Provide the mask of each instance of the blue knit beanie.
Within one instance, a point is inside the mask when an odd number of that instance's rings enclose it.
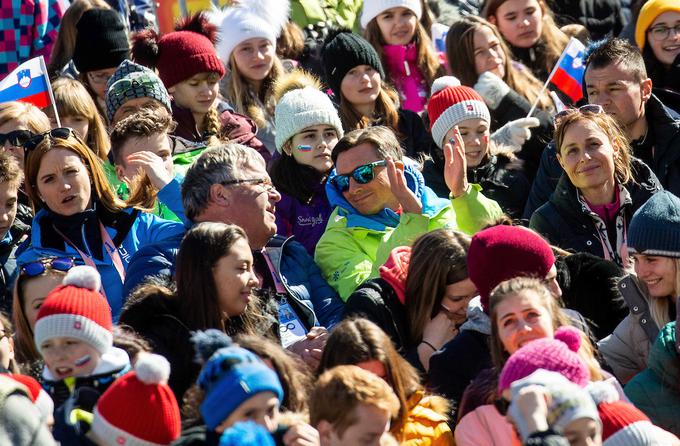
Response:
[[[660,191],[655,194],[642,206],[635,212],[629,226],[628,233],[628,249],[631,254],[635,253],[648,255],[680,258],[680,199],[670,192],[666,191]]]
[[[269,391],[273,393],[278,397],[279,401],[283,401],[283,390],[278,377],[258,356],[251,352],[234,344],[229,337],[219,330],[211,329],[201,332],[196,332],[192,338],[196,348],[198,359],[205,362],[198,379],[198,384],[205,393],[205,397],[199,409],[207,428],[213,432],[241,404],[258,393]]]

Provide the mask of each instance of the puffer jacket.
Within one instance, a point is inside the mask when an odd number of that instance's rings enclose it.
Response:
[[[454,446],[455,444],[452,432],[447,423],[448,402],[441,397],[430,395],[426,395],[421,391],[417,391],[408,399],[409,409],[406,421],[400,432],[393,432],[400,442],[401,446]]]
[[[117,213],[113,213],[95,202],[94,208],[70,217],[62,217],[41,208],[33,220],[30,246],[17,257],[17,263],[23,264],[47,257],[62,257],[66,256],[80,259],[78,252],[57,233],[55,227],[59,227],[61,231],[84,252],[91,251],[93,261],[101,276],[103,288],[115,322],[118,318],[124,302],[123,287],[123,280],[120,276],[104,246],[101,235],[100,221],[116,246],[126,272],[130,269],[130,259],[142,246],[184,233],[184,226],[179,223],[161,219],[154,215],[129,208]]]
[[[548,202],[535,211],[530,220],[530,227],[547,238],[550,243],[564,249],[580,252],[588,252],[603,258],[615,261],[620,266],[624,266],[626,251],[623,245],[625,238],[620,235],[613,241],[608,233],[610,228],[582,202],[580,194],[564,173],[555,191]],[[658,179],[650,169],[642,161],[632,158],[633,180],[623,185],[619,185],[621,203],[617,216],[617,222],[622,221],[624,226],[613,231],[625,234],[633,213],[655,193],[661,189]]]
[[[520,218],[530,189],[530,183],[524,172],[522,164],[512,153],[496,149],[484,164],[476,167],[467,169],[468,182],[480,185],[485,196],[497,202],[503,211],[514,219]],[[427,185],[432,188],[439,197],[448,197],[449,191],[444,178],[444,166],[442,156],[438,153],[424,163],[423,176]]]
[[[647,298],[643,292],[634,276],[630,275],[620,279],[617,287],[629,307],[630,312],[616,328],[611,335],[601,340],[598,344],[599,350],[618,379],[625,384],[638,373],[646,368],[651,345],[659,333],[659,328],[652,319]]]
[[[358,285],[371,278],[378,277],[378,268],[383,265],[392,249],[398,246],[409,246],[421,234],[439,228],[457,229],[469,234],[475,233],[489,221],[501,215],[501,210],[496,202],[485,197],[477,185],[472,185],[466,194],[456,199],[448,200],[437,197],[431,189],[425,186],[423,177],[414,161],[404,158],[404,174],[408,186],[422,203],[422,214],[404,213],[400,215],[390,209],[385,209],[374,215],[362,215],[349,203],[335,186],[332,179],[337,173],[333,168],[326,185],[326,190],[331,206],[335,207],[325,231],[317,245],[315,259],[328,283],[335,288],[342,299],[346,300]]]
[[[423,76],[417,64],[417,45],[413,42],[406,45],[382,45],[383,57],[388,74],[390,80],[396,88],[400,95],[402,108],[417,113],[421,113],[424,109],[428,96],[427,85]]]
[[[14,222],[5,236],[0,242],[0,311],[8,315],[12,314],[13,288],[14,284],[19,273],[16,260],[16,252],[18,248],[30,235],[31,227],[22,223],[19,219],[15,218]]]
[[[680,356],[677,349],[677,343],[676,320],[662,327],[651,349],[648,360],[648,368],[633,378],[624,388],[625,393],[632,403],[649,416],[653,423],[674,434],[680,436],[680,375]]]
[[[458,423],[455,430],[455,440],[457,446],[521,446],[521,442],[516,433],[512,425],[505,417],[501,415],[493,405],[482,405],[465,415]]]

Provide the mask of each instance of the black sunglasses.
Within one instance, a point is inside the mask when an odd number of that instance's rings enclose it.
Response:
[[[13,146],[18,147],[22,146],[35,135],[31,131],[27,130],[15,130],[5,134],[0,133],[0,146],[4,146],[8,142]]]
[[[41,143],[47,138],[68,139],[72,134],[75,138],[79,139],[77,133],[73,129],[66,127],[59,127],[32,137],[27,141],[23,145],[25,152],[29,152],[33,150]]]

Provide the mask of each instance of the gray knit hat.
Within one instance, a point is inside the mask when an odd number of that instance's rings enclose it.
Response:
[[[106,101],[107,115],[110,123],[112,120],[117,110],[127,101],[133,99],[147,97],[155,99],[161,103],[172,113],[170,98],[168,92],[160,78],[153,71],[148,68],[125,59],[119,66],[107,83]]]
[[[281,152],[285,143],[296,134],[308,127],[321,124],[327,124],[335,128],[340,139],[344,133],[338,113],[329,97],[317,89],[309,87],[292,90],[284,94],[276,106],[275,112],[276,132],[275,142],[277,151]]]
[[[628,252],[633,253],[668,257],[680,258],[680,199],[670,192],[666,191],[659,191],[635,212],[628,228]]]

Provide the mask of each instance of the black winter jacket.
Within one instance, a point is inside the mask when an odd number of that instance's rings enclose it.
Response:
[[[432,143],[432,139],[430,133],[428,132],[422,119],[417,113],[409,110],[399,109],[398,112],[399,119],[398,124],[398,129],[401,134],[400,142],[406,156],[417,160],[421,154],[429,154]]]
[[[577,23],[582,25],[587,28],[591,35],[591,40],[595,41],[605,38],[618,36],[627,22],[623,13],[619,0],[549,0],[548,4],[550,8],[555,16],[558,26],[562,26],[573,23]]]
[[[12,315],[13,287],[19,273],[19,269],[16,260],[16,252],[18,247],[26,240],[30,240],[30,235],[31,227],[24,224],[16,217],[9,231],[9,237],[0,243],[0,311],[8,315]]]
[[[561,248],[578,252],[588,252],[604,259],[605,255],[594,219],[578,200],[577,191],[565,173],[561,178],[555,191],[548,202],[541,206],[532,216],[530,222],[530,227],[547,238],[550,243]],[[632,162],[634,181],[627,182],[624,186],[630,195],[632,202],[627,205],[622,202],[620,212],[624,213],[626,224],[630,223],[633,213],[656,192],[662,189],[657,178],[647,165],[633,157]],[[612,247],[616,250],[616,240],[609,239]]]
[[[496,201],[504,212],[513,218],[520,218],[530,189],[530,183],[525,174],[522,161],[503,153],[498,153],[489,157],[487,162],[475,168],[467,168],[467,178],[470,183],[478,184],[482,187],[482,191],[486,197]],[[443,198],[448,198],[450,192],[445,182],[443,161],[440,148],[437,153],[433,153],[432,159],[428,159],[424,164],[423,175],[427,186],[434,190],[437,195]]]

